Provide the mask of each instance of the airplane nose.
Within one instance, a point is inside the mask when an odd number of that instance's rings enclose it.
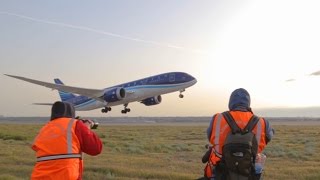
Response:
[[[197,81],[196,78],[190,75],[190,79],[193,80]]]
[[[191,81],[193,85],[194,84],[197,82],[196,78],[187,73],[184,72],[182,73],[177,74],[180,76],[179,81],[183,82],[183,83],[187,82],[191,83]]]
[[[194,81],[194,83],[197,83],[197,79],[194,77],[188,74],[190,81]]]

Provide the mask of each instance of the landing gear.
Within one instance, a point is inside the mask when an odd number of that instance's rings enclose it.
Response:
[[[128,104],[124,104],[124,110],[121,111],[121,113],[126,114],[126,113],[131,111],[130,108],[127,108]]]
[[[180,92],[179,97],[179,98],[183,98],[185,96],[181,93],[185,91],[185,89],[183,89],[178,92]]]
[[[107,112],[112,110],[111,107],[106,107],[103,109],[101,109],[102,114],[103,113],[107,113]]]

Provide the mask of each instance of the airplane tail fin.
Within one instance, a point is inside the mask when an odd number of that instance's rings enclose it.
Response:
[[[69,99],[76,97],[74,94],[62,91],[59,91],[59,94],[62,101],[67,101]],[[65,85],[64,84],[60,79],[54,79],[55,84]]]

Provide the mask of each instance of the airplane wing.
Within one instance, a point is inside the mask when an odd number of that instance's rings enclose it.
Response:
[[[101,97],[104,95],[104,90],[90,89],[75,87],[58,84],[51,83],[35,80],[23,77],[5,74],[4,75],[14,78],[18,79],[35,84],[49,88],[61,91],[73,93],[83,95],[100,101],[105,102]]]

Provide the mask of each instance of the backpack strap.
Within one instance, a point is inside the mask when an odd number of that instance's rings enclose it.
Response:
[[[236,123],[232,116],[231,115],[229,111],[226,111],[221,114],[224,116],[224,117],[226,121],[230,127],[232,131],[233,134],[240,132],[241,133],[242,131],[240,127],[239,129],[239,127]]]
[[[246,126],[243,130],[244,133],[251,132],[259,121],[260,119],[258,116],[254,115],[250,118],[250,119]]]

